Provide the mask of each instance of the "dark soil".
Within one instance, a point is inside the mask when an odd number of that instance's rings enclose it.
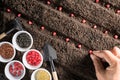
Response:
[[[119,46],[120,42],[118,36],[118,39],[114,39],[113,35],[117,35],[120,36],[120,23],[119,25],[120,20],[120,16],[107,9],[101,5],[96,4],[93,0],[50,0],[51,4],[50,5],[46,4],[48,0],[5,0],[5,2],[4,9],[1,8],[0,21],[0,25],[4,25],[1,28],[0,33],[1,33],[10,29],[12,27],[7,27],[8,25],[7,26],[8,21],[15,18],[15,16],[19,13],[23,14],[20,18],[22,24],[24,29],[31,33],[34,39],[34,43],[33,48],[35,48],[41,51],[45,43],[49,43],[56,49],[58,58],[55,62],[56,69],[58,73],[59,79],[60,80],[96,80],[95,71],[94,72],[94,67],[88,53],[90,49],[91,50],[95,50],[110,49],[114,46]],[[101,3],[105,3],[109,2],[112,5],[116,6],[115,9],[117,9],[116,7],[120,5],[118,3],[113,0],[104,0],[106,1],[101,1]],[[22,79],[25,80],[30,80],[30,76],[32,72],[32,71],[27,69],[26,76]],[[12,35],[15,33],[13,32],[14,33],[10,34],[5,38],[2,41],[6,40],[11,42]],[[15,59],[20,60],[21,62],[22,53],[18,52]],[[50,66],[45,61],[42,67],[48,68],[46,69],[50,70]],[[94,25],[94,24],[99,27],[98,29],[94,29],[89,26]],[[60,6],[64,7],[62,11],[58,11],[58,7]],[[74,13],[75,17],[69,17],[69,13]],[[55,31],[58,34],[54,37],[51,33]],[[82,18],[83,19],[87,20],[87,23],[81,23]],[[109,34],[105,34],[104,35],[103,30],[108,30]],[[12,9],[10,13],[7,13],[6,10],[8,8]],[[29,20],[33,21],[33,25],[29,25],[28,22]],[[45,30],[41,30],[39,26],[45,26]],[[67,37],[71,40],[68,42],[64,41]],[[76,47],[79,43],[83,46],[80,48]],[[2,73],[4,69],[4,67],[3,66],[1,71]],[[115,0],[118,1],[119,3],[119,0]]]

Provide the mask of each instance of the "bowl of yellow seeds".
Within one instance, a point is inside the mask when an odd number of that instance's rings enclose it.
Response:
[[[31,80],[52,80],[51,74],[50,73],[47,69],[41,68],[36,70],[32,73],[31,78]]]

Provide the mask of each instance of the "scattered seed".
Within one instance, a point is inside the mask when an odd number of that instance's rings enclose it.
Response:
[[[86,20],[84,19],[80,22],[85,23],[86,23]]]
[[[118,39],[118,35],[114,35],[114,38],[117,39]]]
[[[56,36],[56,32],[53,32],[52,35],[55,36]]]
[[[71,40],[68,38],[66,38],[66,42],[69,42]]]
[[[12,11],[8,8],[7,11],[9,13]]]

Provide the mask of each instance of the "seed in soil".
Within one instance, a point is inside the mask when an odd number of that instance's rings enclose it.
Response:
[[[57,8],[59,9],[57,10],[62,11],[62,7],[61,6]]]
[[[68,38],[66,38],[66,42],[69,42],[71,40]]]
[[[120,14],[120,10],[117,10],[116,13],[119,14]]]
[[[56,36],[56,32],[53,32],[52,35],[55,36]]]
[[[17,17],[21,17],[21,16],[20,12],[17,16]]]
[[[41,30],[44,30],[46,28],[43,26],[41,26]]]
[[[29,47],[31,43],[31,39],[29,35],[26,33],[22,33],[18,35],[16,41],[18,45],[22,48],[28,48]]]
[[[28,21],[28,24],[31,25],[34,23],[32,21]]]
[[[114,38],[117,39],[118,39],[118,35],[114,35]]]
[[[10,13],[12,11],[8,8],[7,7],[7,12]]]
[[[107,8],[110,8],[110,4],[108,4],[104,6]]]
[[[94,25],[93,28],[96,29],[97,27],[98,26]]]
[[[9,44],[5,43],[1,45],[0,48],[0,54],[4,59],[8,59],[13,57],[12,56],[14,55],[14,50],[12,46]]]
[[[47,1],[47,4],[50,5],[52,3],[49,1]]]
[[[80,48],[81,48],[81,44],[78,44],[77,47]]]
[[[72,13],[71,12],[70,17],[74,17],[74,14]]]
[[[84,19],[80,22],[85,23],[86,23],[86,20]]]
[[[108,31],[104,31],[104,34],[108,34]]]
[[[19,77],[24,73],[24,69],[22,65],[18,62],[14,62],[10,64],[9,69],[10,74],[15,77]]]
[[[27,63],[33,66],[38,66],[39,65],[41,61],[41,57],[39,53],[35,51],[29,51],[27,55],[26,56]]]

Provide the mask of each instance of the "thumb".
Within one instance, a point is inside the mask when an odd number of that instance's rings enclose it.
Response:
[[[96,74],[98,74],[103,75],[104,73],[104,69],[103,65],[100,60],[101,59],[96,56],[92,54],[90,56],[93,62],[95,68]]]

